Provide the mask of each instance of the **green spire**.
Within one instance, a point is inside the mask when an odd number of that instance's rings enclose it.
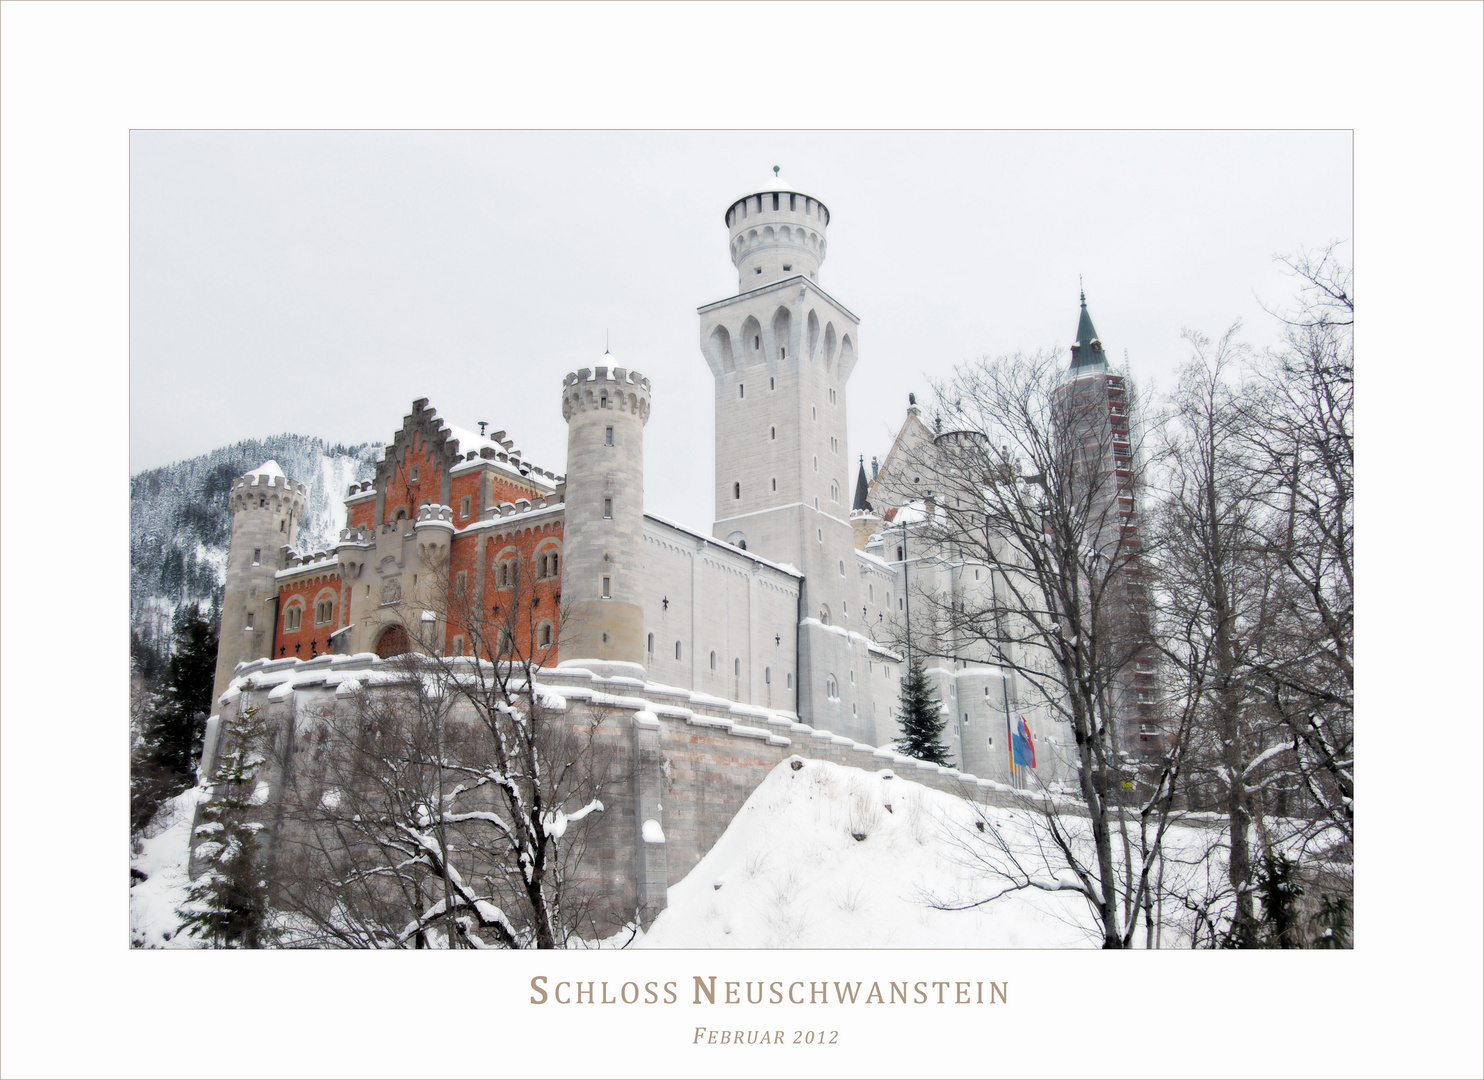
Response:
[[[868,483],[864,469],[864,463],[863,454],[861,456],[852,509],[857,510],[871,510],[867,497]]]
[[[1089,371],[1107,370],[1108,366],[1104,349],[1092,322],[1086,303],[1085,291],[1081,291],[1081,309],[1073,352],[1071,370],[1078,373]]]

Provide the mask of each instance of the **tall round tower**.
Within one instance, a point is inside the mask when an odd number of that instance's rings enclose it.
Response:
[[[233,524],[226,569],[213,703],[225,692],[237,663],[271,655],[277,596],[275,572],[282,567],[284,549],[293,546],[307,503],[306,485],[288,479],[276,461],[271,460],[234,481],[230,499]]]
[[[599,366],[567,375],[563,388],[563,414],[569,426],[561,580],[565,618],[560,635],[563,661],[591,659],[643,664],[644,627],[641,600],[643,561],[643,434],[650,412],[650,380],[635,372],[611,365],[613,358],[606,351]]]
[[[725,218],[729,231],[731,258],[739,273],[739,293],[744,293],[782,279],[801,275],[817,283],[818,271],[826,252],[826,230],[830,216],[827,206],[811,196],[791,190],[776,190],[751,194],[734,202],[727,210]]]

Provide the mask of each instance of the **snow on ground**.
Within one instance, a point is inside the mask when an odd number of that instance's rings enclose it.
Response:
[[[202,788],[193,788],[164,803],[138,843],[139,851],[131,857],[131,869],[147,875],[142,882],[131,874],[130,899],[130,943],[135,948],[198,948],[200,941],[177,932],[180,921],[175,910],[185,903],[188,886],[187,861],[193,816]]]
[[[926,948],[1081,947],[1099,943],[1085,900],[1073,893],[1025,889],[970,910],[950,911],[935,908],[985,898],[1007,884],[984,867],[983,834],[976,829],[976,810],[965,801],[886,772],[871,773],[822,761],[793,758],[777,766],[752,795],[718,842],[689,875],[668,890],[668,907],[635,945],[642,948],[849,948],[872,947]],[[1031,814],[1025,810],[992,810],[998,831],[1015,843],[1032,843]]]

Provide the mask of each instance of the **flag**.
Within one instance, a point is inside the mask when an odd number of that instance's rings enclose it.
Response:
[[[1032,768],[1036,768],[1036,759],[1034,746],[1029,729],[1023,716],[1019,718],[1018,730],[1012,736],[1014,763]]]

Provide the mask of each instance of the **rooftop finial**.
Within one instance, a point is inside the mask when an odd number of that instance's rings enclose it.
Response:
[[[1079,289],[1081,304],[1084,308],[1086,305],[1085,294],[1085,290],[1083,286],[1083,282],[1082,275],[1079,274]]]
[[[773,167],[773,170],[775,175],[775,179],[777,178],[781,170],[781,167],[775,164]]]

